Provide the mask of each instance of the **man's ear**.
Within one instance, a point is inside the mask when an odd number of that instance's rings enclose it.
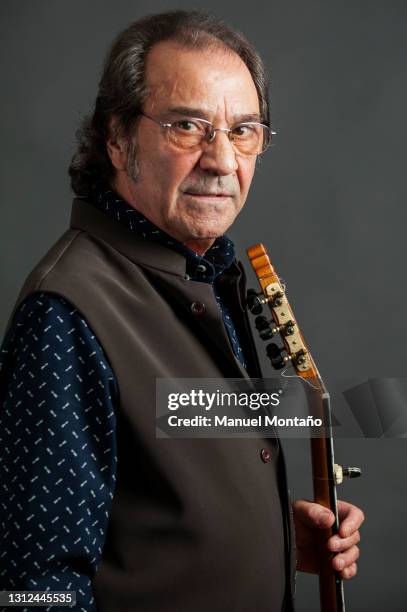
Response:
[[[112,117],[109,122],[109,136],[106,141],[106,147],[112,164],[117,171],[126,170],[127,164],[127,143],[126,139],[120,136],[117,126],[117,117]]]

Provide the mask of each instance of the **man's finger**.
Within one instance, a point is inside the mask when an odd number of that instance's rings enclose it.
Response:
[[[358,564],[354,563],[352,565],[345,569],[340,573],[341,578],[346,579],[346,580],[354,577],[357,573],[357,565]]]
[[[328,550],[335,552],[339,552],[344,551],[348,549],[352,546],[359,543],[361,538],[359,531],[355,531],[351,536],[346,538],[342,538],[337,535],[333,536],[328,540],[327,544]]]
[[[298,500],[293,503],[294,518],[305,524],[313,528],[317,527],[323,529],[329,528],[334,522],[335,518],[333,513],[322,505],[305,500]]]
[[[339,535],[344,538],[351,536],[355,532],[357,531],[362,524],[365,518],[363,512],[357,507],[347,502],[338,499],[338,511],[340,523],[339,531]]]
[[[350,549],[343,553],[335,556],[333,560],[333,565],[336,571],[341,571],[345,569],[345,568],[349,567],[356,562],[360,555],[360,549],[356,546],[352,546]]]

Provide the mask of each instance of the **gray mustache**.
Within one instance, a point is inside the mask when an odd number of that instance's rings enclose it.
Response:
[[[200,184],[198,185],[193,185],[182,188],[182,192],[197,195],[211,195],[215,196],[220,195],[234,196],[237,192],[236,186],[216,185],[211,184],[211,185]]]
[[[194,195],[211,195],[215,196],[220,195],[233,196],[234,194],[233,193],[222,191],[224,190],[218,191],[213,191],[205,190],[201,191],[188,189],[183,192],[186,193]]]

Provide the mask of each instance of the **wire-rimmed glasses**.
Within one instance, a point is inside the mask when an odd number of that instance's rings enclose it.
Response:
[[[164,122],[141,111],[140,114],[150,119],[162,127],[166,132],[168,141],[179,149],[190,150],[201,146],[205,143],[211,143],[215,138],[217,132],[224,132],[228,137],[236,153],[249,156],[262,154],[270,145],[272,140],[272,136],[276,134],[270,127],[262,123],[250,121],[237,123],[230,128],[215,128],[211,122],[205,119],[190,117],[185,117],[169,122]]]

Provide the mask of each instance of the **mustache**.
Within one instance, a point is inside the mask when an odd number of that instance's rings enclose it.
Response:
[[[216,182],[206,179],[187,183],[180,188],[182,192],[195,195],[230,196],[235,196],[240,192],[235,180],[226,180],[219,176]]]

